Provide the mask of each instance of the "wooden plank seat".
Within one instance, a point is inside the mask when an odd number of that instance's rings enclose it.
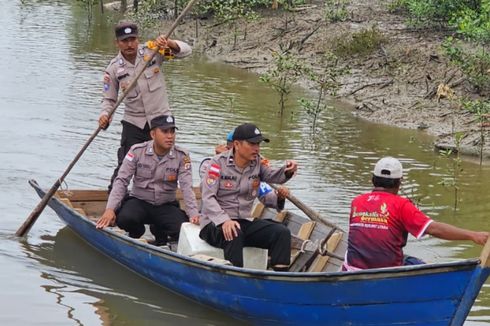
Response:
[[[316,225],[315,222],[310,222],[302,225],[297,235],[292,235],[292,250],[291,263],[289,271],[294,272],[300,272],[304,271],[313,272],[321,272],[326,270],[328,260],[333,257],[340,261],[344,259],[334,253],[342,239],[344,233],[340,230],[336,228],[332,228],[328,234],[322,239],[310,240]]]
[[[313,221],[305,222],[296,227],[287,222],[288,213],[287,209],[277,213],[270,209],[266,209],[261,202],[257,203],[252,212],[252,217],[256,218],[271,219],[282,223],[286,222],[288,226],[292,226],[292,236],[291,259],[289,270],[290,272],[311,271],[318,272],[326,270],[327,264],[331,256],[335,256],[335,251],[342,238],[343,232],[333,227],[326,237],[318,238],[319,228],[324,228],[329,226],[322,225]],[[323,245],[323,254],[319,250],[322,242],[326,242]],[[341,257],[336,256],[337,260]]]
[[[224,258],[223,250],[219,248],[210,245],[199,237],[200,227],[194,224],[186,222],[182,224],[179,237],[179,241],[177,249],[177,253],[189,256],[199,255],[197,254],[218,258],[223,260]],[[267,270],[268,251],[264,249],[252,247],[245,247],[243,250],[243,259],[245,268]]]
[[[342,231],[333,229],[333,232],[326,237],[322,242],[319,254],[315,258],[309,267],[307,272],[320,272],[325,270],[327,263],[335,251],[342,238],[344,233]],[[337,258],[341,260],[342,256]]]
[[[309,260],[314,251],[305,251],[303,247],[305,243],[309,240],[312,233],[316,225],[316,222],[312,221],[303,224],[298,231],[297,235],[292,234],[292,243],[293,245],[291,251],[291,261],[289,271],[301,271],[305,265]]]
[[[276,211],[272,209],[266,209],[266,207],[260,202],[258,202],[254,207],[252,211],[251,217],[253,218],[266,219],[271,219],[277,222],[283,223],[288,214],[288,210],[283,210],[279,212]]]

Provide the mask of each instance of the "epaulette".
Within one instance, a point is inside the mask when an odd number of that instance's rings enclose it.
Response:
[[[189,156],[189,151],[186,149],[177,145],[174,145],[175,150],[181,152],[185,154],[185,156]]]
[[[146,149],[147,146],[150,141],[146,141],[146,142],[136,144],[132,146],[131,145],[131,150],[134,151],[141,148]]]
[[[119,56],[119,55],[115,57],[109,62],[108,68],[109,67],[118,62]]]
[[[216,161],[227,164],[227,165],[231,164],[235,164],[234,163],[233,155],[230,155],[230,150],[229,150],[227,151],[226,151],[216,155],[214,158]]]

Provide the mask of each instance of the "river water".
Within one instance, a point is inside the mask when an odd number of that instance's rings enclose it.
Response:
[[[86,12],[74,1],[0,0],[0,45],[0,108],[1,112],[0,127],[1,154],[0,179],[3,189],[0,201],[2,220],[0,227],[0,286],[1,290],[0,325],[156,325],[181,323],[187,325],[226,325],[237,322],[224,315],[162,289],[124,269],[93,250],[63,225],[49,208],[45,210],[25,240],[20,241],[13,234],[39,201],[26,182],[33,177],[46,189],[59,177],[95,128],[99,110],[103,70],[116,51],[112,41],[112,22],[97,14],[89,26]],[[288,185],[293,194],[346,229],[350,200],[357,194],[370,189],[370,175],[373,164],[380,156],[389,155],[400,157],[407,172],[403,188],[404,194],[415,200],[426,213],[438,220],[473,229],[490,230],[488,215],[490,208],[490,167],[465,161],[461,164],[458,209],[454,210],[454,189],[440,184],[442,180],[453,175],[450,159],[443,158],[433,151],[432,138],[422,133],[367,123],[354,118],[349,111],[338,104],[321,114],[318,133],[311,134],[309,117],[291,100],[283,118],[277,114],[277,96],[258,81],[256,75],[224,65],[209,62],[195,55],[188,59],[172,62],[165,66],[172,106],[179,128],[178,143],[190,150],[195,172],[201,159],[211,154],[216,143],[223,142],[228,131],[241,122],[256,122],[272,141],[261,150],[276,165],[289,158],[297,160],[300,165],[299,175]],[[114,166],[120,131],[120,113],[116,113],[115,122],[93,142],[66,180],[70,188],[106,187]],[[470,243],[441,241],[432,237],[418,241],[410,240],[406,252],[432,262],[479,256],[481,248]],[[490,325],[490,283],[486,282],[472,310],[466,325]],[[308,96],[304,91],[296,90],[294,96]]]

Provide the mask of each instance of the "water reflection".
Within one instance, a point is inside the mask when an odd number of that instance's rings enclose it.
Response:
[[[227,325],[231,322],[240,325],[241,323],[220,314],[198,304],[176,295],[126,270],[121,266],[99,253],[79,238],[69,228],[63,228],[54,236],[44,236],[41,243],[35,245],[27,243],[22,244],[24,253],[43,266],[40,275],[47,283],[41,286],[48,293],[53,295],[53,301],[66,310],[66,317],[79,325],[121,325],[142,324],[147,325],[176,324],[181,323],[187,325]]]
[[[88,24],[86,14],[76,1],[26,0],[22,1],[0,0],[3,26],[0,68],[0,109],[2,113],[0,124],[1,155],[0,182],[3,186],[3,195],[0,201],[4,214],[0,232],[0,262],[5,262],[0,279],[3,291],[15,300],[8,307],[22,302],[42,311],[36,319],[51,324],[66,324],[66,318],[89,325],[109,323],[124,324],[156,323],[162,317],[173,322],[210,323],[226,323],[226,317],[169,293],[137,277],[94,251],[65,229],[57,232],[63,225],[47,208],[29,235],[29,243],[18,247],[16,240],[5,235],[13,233],[39,200],[25,182],[34,176],[42,186],[48,187],[59,177],[97,125],[103,70],[115,53],[111,24],[119,18],[95,15],[92,24]],[[309,95],[295,88],[283,118],[278,115],[278,97],[253,74],[195,56],[188,60],[170,62],[163,67],[169,87],[170,101],[179,126],[178,143],[190,150],[195,173],[201,159],[212,154],[215,144],[222,142],[232,128],[243,122],[256,122],[272,141],[261,149],[274,166],[290,157],[301,163],[298,175],[288,186],[297,197],[346,229],[350,200],[356,195],[370,189],[370,174],[375,161],[386,154],[400,157],[407,172],[403,187],[404,193],[418,203],[423,210],[438,220],[473,229],[489,230],[490,192],[490,166],[480,167],[472,162],[463,162],[459,182],[460,208],[453,210],[453,189],[443,187],[439,181],[451,175],[451,160],[439,157],[432,149],[432,139],[423,133],[392,128],[357,120],[346,110],[337,105],[321,114],[317,133],[311,133],[308,115],[297,108],[295,97]],[[66,179],[70,188],[105,188],[116,162],[115,157],[121,130],[119,108],[112,126],[97,137]],[[482,248],[466,243],[440,241],[432,237],[410,242],[406,251],[429,261],[439,261],[478,256]],[[471,322],[490,322],[490,287],[488,281],[470,315]],[[1,324],[32,323],[27,316],[16,316],[10,312],[0,316]],[[42,283],[45,293],[36,293],[38,281]],[[44,303],[46,293],[52,300],[49,304]],[[60,307],[64,309],[62,318],[57,314]]]

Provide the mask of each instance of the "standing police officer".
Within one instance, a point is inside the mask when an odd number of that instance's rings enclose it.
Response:
[[[297,162],[286,160],[286,165],[278,169],[273,169],[261,163],[260,150],[260,141],[269,142],[255,125],[248,123],[238,126],[235,130],[233,136],[233,149],[219,154],[212,159],[202,186],[202,211],[200,237],[212,245],[223,249],[225,259],[229,260],[234,266],[243,267],[243,247],[250,246],[268,249],[271,257],[271,265],[274,270],[282,271],[287,270],[290,263],[291,237],[289,229],[283,225],[274,221],[250,218],[253,204],[259,193],[259,186],[261,181],[282,184],[291,178],[297,169]]]
[[[145,224],[151,224],[150,229],[155,236],[155,245],[164,245],[167,241],[167,235],[177,241],[181,224],[189,220],[187,216],[191,217],[190,221],[195,224],[199,223],[199,216],[196,199],[192,187],[192,176],[191,161],[187,151],[175,145],[175,119],[169,115],[164,115],[153,118],[150,123],[151,127],[150,134],[153,140],[143,143],[134,145],[126,155],[111,190],[105,212],[97,223],[97,229],[112,225],[116,222],[119,227],[129,232],[129,237],[140,238],[145,232]],[[180,209],[176,197],[177,183],[178,181],[183,194],[185,205],[185,212]],[[129,198],[125,200],[129,183],[133,177],[133,184]]]
[[[158,53],[147,67],[134,86],[124,99],[125,109],[122,121],[123,127],[118,155],[118,165],[111,179],[111,185],[115,177],[124,157],[132,145],[150,140],[149,129],[149,122],[158,115],[171,115],[165,81],[159,68],[167,56]],[[116,44],[119,49],[119,53],[109,64],[105,71],[103,79],[103,90],[102,109],[99,119],[99,127],[106,129],[110,123],[109,114],[118,98],[119,89],[125,90],[152,54],[152,50],[138,43],[138,28],[136,24],[129,22],[120,22],[115,27]],[[155,44],[160,48],[167,50],[169,55],[179,58],[187,56],[193,51],[187,43],[165,37],[161,35],[156,38]]]

